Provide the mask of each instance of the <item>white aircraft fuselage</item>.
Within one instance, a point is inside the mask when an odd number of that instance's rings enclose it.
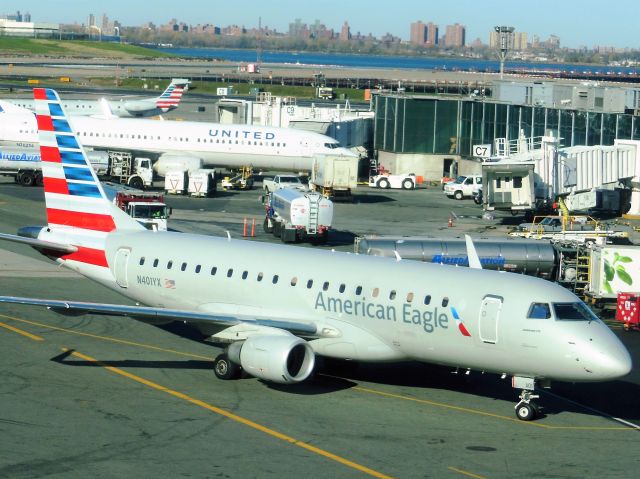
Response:
[[[130,119],[124,118],[100,119],[82,116],[69,116],[69,122],[83,146],[95,149],[132,151],[159,156],[201,159],[205,165],[236,167],[250,165],[257,168],[299,172],[312,170],[314,155],[332,155],[355,156],[352,152],[339,146],[336,140],[321,134],[300,130],[257,126],[233,125],[185,121],[158,121],[146,119]],[[0,145],[27,148],[37,148],[38,142],[37,126],[33,115],[0,115]]]

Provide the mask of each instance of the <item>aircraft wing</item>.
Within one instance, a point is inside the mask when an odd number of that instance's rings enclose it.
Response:
[[[288,331],[296,335],[309,336],[314,336],[318,335],[316,323],[308,322],[299,322],[286,319],[280,320],[258,315],[245,315],[194,311],[101,303],[79,302],[7,296],[0,296],[0,303],[5,303],[42,306],[62,315],[75,316],[86,314],[117,316],[124,316],[146,322],[182,321],[186,323],[207,322],[225,327],[229,327],[241,324],[245,324],[270,327]]]

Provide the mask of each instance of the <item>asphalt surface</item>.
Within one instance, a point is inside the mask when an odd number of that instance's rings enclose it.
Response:
[[[211,363],[220,350],[190,339],[190,332],[179,326],[164,329],[121,318],[93,316],[65,317],[40,308],[0,305],[0,477],[15,478],[138,477],[285,478],[306,475],[313,477],[505,478],[522,477],[534,478],[635,477],[638,464],[640,377],[636,369],[624,379],[603,384],[557,384],[539,400],[545,416],[529,424],[516,420],[513,407],[517,396],[508,379],[476,373],[455,375],[447,368],[415,363],[379,365],[327,364],[311,383],[289,387],[274,386],[252,378],[226,382],[215,379]],[[480,219],[480,209],[470,201],[447,200],[438,188],[390,192],[361,188],[354,202],[336,205],[336,227],[326,248],[351,249],[353,236],[364,233],[458,235],[469,231],[476,236],[502,236],[515,219],[503,216],[491,221]],[[0,249],[0,294],[89,301],[128,302],[122,296],[61,269],[25,246],[3,242]],[[261,230],[260,191],[222,192],[214,199],[167,198],[174,211],[170,227],[183,231],[242,236],[245,217],[258,219],[254,241],[276,241]],[[0,179],[0,232],[14,233],[19,226],[44,223],[42,189],[20,187],[7,179]],[[638,364],[640,332],[625,333],[612,324]],[[446,226],[452,211],[457,217],[452,228]]]

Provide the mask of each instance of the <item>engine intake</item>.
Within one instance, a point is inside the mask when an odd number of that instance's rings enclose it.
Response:
[[[313,371],[315,363],[315,355],[310,345],[305,341],[288,333],[287,335],[273,335],[251,336],[243,342],[234,343],[229,347],[228,355],[230,360],[239,364],[249,374],[258,378],[277,383],[286,384],[297,383],[303,381],[309,377]]]

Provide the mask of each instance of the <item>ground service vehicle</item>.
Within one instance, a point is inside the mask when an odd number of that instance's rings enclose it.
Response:
[[[167,231],[167,220],[170,214],[170,210],[164,202],[164,197],[161,193],[151,192],[147,192],[122,185],[107,182],[102,184],[107,198],[111,199],[114,204],[149,230]]]
[[[264,228],[265,232],[272,233],[284,242],[292,242],[306,240],[314,242],[326,242],[333,217],[333,202],[317,192],[302,192],[293,188],[282,188],[267,195],[265,206],[265,213]]]
[[[471,198],[482,186],[482,175],[470,175],[466,176],[459,176],[455,181],[444,184],[444,192],[448,197],[452,197],[458,200],[462,200],[464,198]]]
[[[199,169],[188,174],[188,192],[191,197],[211,197],[215,195],[217,188],[217,174],[216,170],[210,169]]]
[[[270,193],[282,188],[294,188],[302,190],[306,189],[306,187],[302,182],[298,176],[292,175],[276,175],[272,180],[265,178],[263,181],[263,188],[266,192]]]
[[[149,158],[139,157],[134,157],[130,152],[114,151],[108,151],[108,163],[106,168],[104,174],[98,173],[102,178],[115,183],[125,184],[133,188],[140,189],[151,186],[153,182],[153,172],[152,163]]]
[[[310,184],[313,189],[328,197],[350,197],[353,191],[357,186],[359,158],[355,157],[351,157],[340,155],[317,155],[314,159],[311,173]]]
[[[385,174],[382,174],[369,177],[369,186],[373,187],[386,189],[390,188],[399,189],[414,189],[416,186],[416,178],[415,174],[403,174],[397,175]]]
[[[187,171],[183,170],[173,170],[165,172],[165,184],[164,189],[167,194],[186,194],[188,190],[189,179],[189,175]]]

